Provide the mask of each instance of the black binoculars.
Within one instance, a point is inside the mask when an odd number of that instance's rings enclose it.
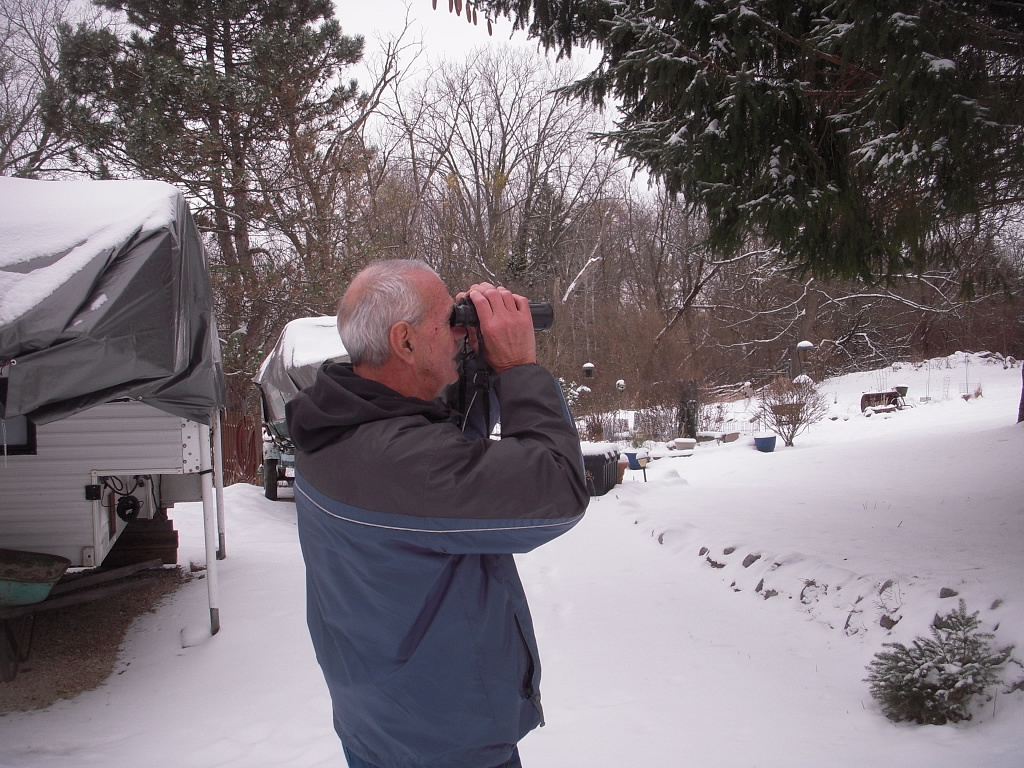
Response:
[[[479,327],[479,320],[475,307],[469,299],[464,298],[453,306],[450,321],[450,326]],[[555,317],[553,307],[549,302],[529,302],[529,307],[533,320],[534,331],[541,331],[551,329]]]

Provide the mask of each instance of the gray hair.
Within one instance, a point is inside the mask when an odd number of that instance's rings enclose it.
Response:
[[[341,299],[338,306],[337,321],[338,332],[353,364],[358,365],[378,366],[384,364],[391,355],[389,336],[392,325],[403,321],[415,325],[422,321],[427,309],[414,278],[419,274],[427,273],[437,277],[437,273],[425,262],[408,259],[374,261],[359,273]],[[359,285],[354,293],[351,288],[357,280]]]

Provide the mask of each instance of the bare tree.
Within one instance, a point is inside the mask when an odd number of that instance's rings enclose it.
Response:
[[[898,275],[886,284],[870,284],[857,280],[822,281],[812,277],[798,279],[771,250],[749,251],[747,257],[722,266],[699,299],[695,316],[708,319],[701,329],[705,335],[696,337],[717,385],[736,384],[744,380],[765,381],[787,371],[797,343],[807,339],[817,346],[809,362],[814,378],[943,354],[957,349],[990,348],[1010,355],[1020,342],[1012,296],[1019,293],[1021,270],[995,230],[956,232],[948,228],[949,246],[959,248],[958,267]]]
[[[822,420],[828,413],[829,407],[827,399],[809,377],[801,376],[794,380],[779,377],[758,392],[759,417],[763,424],[780,436],[786,446],[793,446],[795,437],[805,431],[809,426]]]
[[[1019,405],[1018,415],[1017,422],[1020,423],[1024,422],[1024,366],[1022,366],[1022,393]]]
[[[11,176],[34,177],[75,169],[68,156],[77,147],[74,142],[57,134],[44,119],[41,98],[47,84],[56,76],[58,29],[60,25],[88,19],[94,21],[103,15],[100,10],[69,0],[6,0],[0,7],[0,173]]]
[[[564,65],[554,66],[539,56],[507,48],[480,49],[460,64],[444,62],[398,98],[390,125],[403,137],[404,156],[398,153],[399,143],[393,141],[392,168],[400,167],[420,196],[419,216],[430,254],[424,254],[435,266],[458,277],[474,276],[499,281],[525,292],[548,294],[568,281],[572,263],[563,257],[580,249],[573,226],[599,200],[616,168],[613,158],[586,135],[597,127],[597,115],[566,102],[553,91],[572,77]]]
[[[618,253],[621,231],[614,222],[621,209],[623,167],[588,135],[603,124],[602,116],[564,101],[556,91],[572,77],[569,69],[530,53],[497,46],[477,51],[460,63],[441,62],[392,97],[386,134],[377,139],[377,160],[388,168],[378,188],[384,195],[375,212],[395,236],[394,248],[432,263],[451,285],[463,285],[482,279],[503,284],[533,298],[556,303],[556,328],[540,338],[540,356],[558,373],[571,379],[585,359],[573,359],[592,348],[594,323],[599,317],[615,323],[618,301],[606,307],[594,298],[603,290],[610,273],[601,265]]]

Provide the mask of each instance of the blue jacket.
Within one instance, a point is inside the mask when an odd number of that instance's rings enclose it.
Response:
[[[306,565],[308,623],[313,644],[332,697],[335,727],[345,747],[382,768],[485,768],[507,761],[515,744],[542,721],[539,686],[540,664],[530,613],[512,554],[527,552],[569,530],[580,520],[588,502],[579,440],[555,380],[536,365],[513,368],[495,378],[502,423],[502,440],[467,437],[453,422],[444,404],[404,397],[379,384],[357,377],[346,364],[323,367],[315,384],[288,405],[289,430],[298,450],[295,488],[300,542]]]

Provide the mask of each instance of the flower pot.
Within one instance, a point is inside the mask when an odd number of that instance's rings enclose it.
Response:
[[[754,439],[755,449],[761,452],[773,452],[775,448],[777,435],[771,435],[769,436],[755,436]]]

